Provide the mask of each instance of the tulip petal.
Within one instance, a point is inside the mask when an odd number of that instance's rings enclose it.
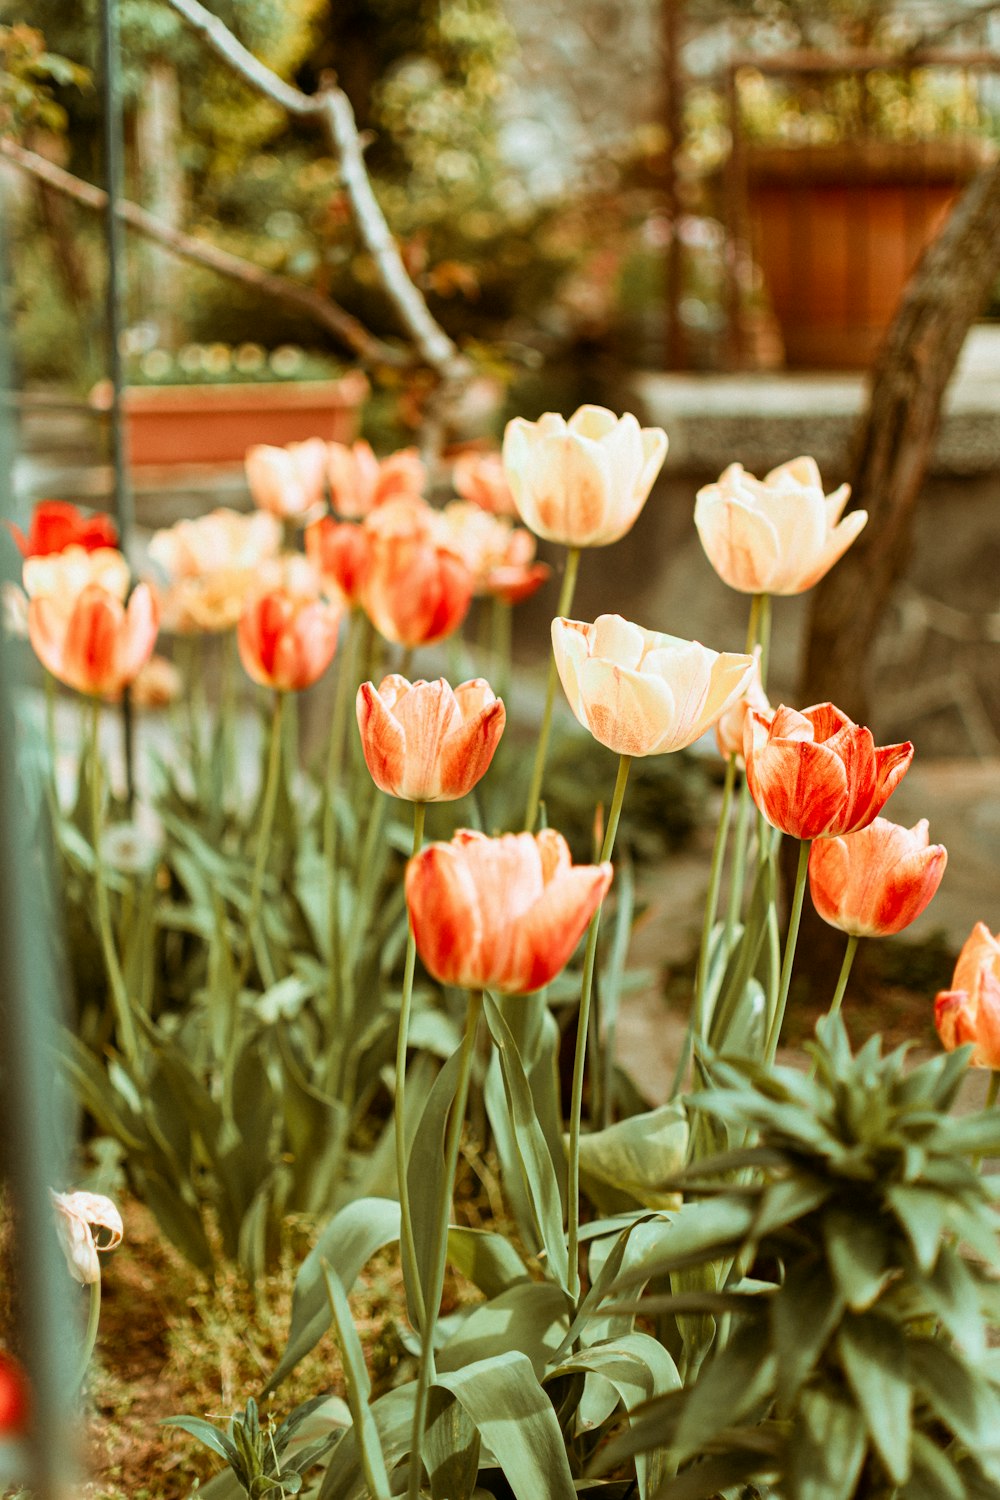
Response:
[[[817,556],[822,554],[827,540],[826,510],[822,489],[797,487],[793,489],[769,488],[765,490],[760,503],[761,514],[766,516],[777,539],[779,558],[768,580],[768,591],[778,595],[801,593],[805,586],[803,581],[814,567]]]
[[[401,726],[383,697],[381,690],[376,690],[372,683],[366,682],[359,687],[356,699],[356,715],[366,764],[376,786],[392,795],[397,795],[401,783],[405,753],[405,737]]]
[[[849,833],[866,826],[876,815],[882,803],[876,805],[877,787],[874,739],[869,728],[851,723],[845,726],[825,741],[826,747],[840,757],[844,764],[848,793],[847,799],[837,819],[836,833]]]
[[[638,672],[626,671],[608,662],[591,658],[583,663],[580,675],[580,688],[584,714],[583,722],[597,740],[620,755],[643,756],[654,752],[665,733],[664,726],[673,726],[675,711],[675,700],[670,688],[662,678]]]
[[[747,780],[754,801],[770,823],[791,836],[807,840],[826,834],[833,828],[849,791],[843,760],[824,745],[806,741],[790,742],[773,739],[762,748],[747,757]],[[748,724],[758,716],[748,716]]]
[[[983,965],[978,986],[978,1004],[975,1017],[976,1049],[973,1060],[976,1065],[1000,1070],[1000,980],[988,965]]]
[[[585,711],[580,681],[582,671],[589,654],[589,635],[590,627],[581,622],[555,617],[552,622],[551,635],[553,651],[559,677],[571,709],[580,723],[586,725]]]
[[[961,950],[955,967],[952,988],[956,990],[974,991],[978,975],[985,961],[1000,973],[1000,942],[994,937],[984,922],[977,922]]]
[[[694,518],[702,545],[712,565],[725,583],[738,591],[754,593],[769,592],[771,581],[780,563],[779,540],[774,528],[766,516],[735,499],[723,497],[713,485],[698,493]]]
[[[604,614],[596,619],[588,635],[589,654],[593,657],[606,659],[625,669],[638,669],[643,658],[647,643],[646,634],[640,627],[615,614]]]
[[[866,510],[856,510],[847,515],[841,523],[833,529],[813,566],[804,571],[795,592],[803,592],[814,586],[833,566],[852,544],[867,522],[868,514]]]
[[[467,987],[482,985],[485,972],[482,963],[483,917],[478,890],[469,865],[454,847],[443,843],[434,843],[427,846],[408,862],[405,880],[406,898],[416,945],[426,968],[439,981]]]
[[[440,747],[437,770],[439,792],[433,800],[449,800],[463,796],[484,776],[490,765],[502,735],[506,720],[506,711],[502,702],[496,699],[477,715],[463,723],[449,734]]]
[[[612,864],[606,862],[597,866],[579,866],[564,870],[548,883],[541,898],[533,905],[519,932],[515,959],[511,972],[511,987],[515,993],[530,993],[547,985],[567,963],[609,887],[612,879]]]

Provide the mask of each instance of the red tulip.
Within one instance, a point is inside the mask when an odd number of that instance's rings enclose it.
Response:
[[[0,1350],[0,1439],[21,1437],[29,1430],[31,1410],[30,1389],[26,1375],[20,1363],[9,1353]]]
[[[967,1043],[975,1044],[970,1061],[973,1066],[1000,1069],[1000,942],[981,921],[974,928],[962,949],[955,967],[952,990],[938,992],[935,1003],[935,1024],[944,1047],[949,1051]]]
[[[770,824],[803,841],[855,832],[873,821],[909,767],[914,751],[910,743],[875,748],[871,731],[852,722],[843,712],[828,702],[799,712],[781,705],[771,719],[753,709],[746,716],[743,746],[749,790],[757,806]]]
[[[117,526],[108,515],[101,513],[88,515],[71,503],[56,500],[40,501],[35,507],[27,536],[15,525],[7,523],[16,544],[24,557],[42,556],[58,552],[71,545],[77,545],[88,551],[104,548],[116,548],[118,544]]]
[[[550,828],[537,835],[522,833],[491,837],[463,829],[448,843],[431,843],[409,861],[406,876],[406,897],[417,950],[430,973],[441,982],[467,988],[524,994],[548,985],[566,964],[611,883],[612,864],[572,866],[569,849],[562,836]]]
[[[152,654],[158,627],[157,609],[149,587],[142,583],[133,591],[126,606],[118,597],[96,584],[88,584],[66,610],[61,600],[43,594],[30,600],[28,612],[29,637],[36,654],[49,672],[63,683],[85,694],[105,696],[120,693],[125,685],[132,682]]]
[[[418,681],[412,684],[403,677],[392,673],[376,688],[370,681],[361,685],[356,698],[357,716],[366,763],[377,786],[394,796],[416,802],[434,802],[461,798],[480,780],[489,767],[505,726],[505,708],[484,679],[473,679],[453,689],[443,678],[434,682]]]
[[[239,622],[237,636],[240,657],[245,670],[255,682],[279,691],[299,691],[313,685],[328,667],[336,649],[341,615],[340,607],[315,598],[298,596],[282,589],[262,594],[246,608]]]
[[[379,633],[396,644],[411,648],[441,640],[457,629],[467,614],[474,592],[475,576],[463,560],[440,542],[438,514],[418,498],[390,501],[371,513],[365,524],[372,541],[371,564],[361,589],[362,605]]]
[[[822,920],[853,936],[884,936],[898,933],[915,921],[936,893],[948,859],[944,846],[928,844],[928,823],[923,819],[910,830],[879,817],[866,827],[849,835],[816,840],[810,852],[809,869],[811,897]]]
[[[353,605],[359,602],[363,586],[369,570],[371,558],[371,536],[362,525],[350,522],[339,522],[330,517],[324,517],[307,527],[305,534],[306,554],[322,578],[324,585],[334,587],[338,595]]]

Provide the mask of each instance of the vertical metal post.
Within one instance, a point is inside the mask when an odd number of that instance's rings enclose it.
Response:
[[[0,629],[0,1071],[0,1164],[8,1190],[18,1294],[19,1348],[32,1388],[33,1425],[25,1450],[30,1472],[25,1478],[35,1500],[52,1500],[68,1496],[72,1457],[68,1382],[77,1353],[67,1271],[57,1246],[49,1188],[65,1186],[69,1115],[63,1090],[52,1085],[57,983],[52,957],[59,939],[44,894],[44,853],[31,832],[15,759],[14,681],[12,657],[18,646]],[[14,434],[8,404],[0,404],[0,516],[12,509]],[[0,319],[0,388],[9,388],[4,322]],[[5,285],[3,203],[0,195],[0,285]],[[4,549],[0,574],[10,566],[9,549]],[[0,1474],[0,1489],[12,1477]]]
[[[122,550],[128,555],[133,519],[132,497],[129,485],[127,444],[122,403],[124,376],[122,359],[123,293],[125,266],[123,226],[118,209],[123,187],[123,137],[117,0],[101,0],[101,68],[103,88],[103,141],[107,198],[105,214],[106,270],[106,322],[108,369],[112,391],[109,415],[113,477],[113,504]],[[130,695],[126,688],[122,706],[127,795],[131,807],[134,790],[134,737]]]

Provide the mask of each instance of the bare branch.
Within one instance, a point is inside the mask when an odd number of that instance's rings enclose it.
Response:
[[[239,74],[255,88],[294,115],[305,118],[318,118],[319,110],[316,100],[289,84],[264,64],[240,42],[219,18],[196,0],[167,0],[180,13],[192,28],[208,42],[231,69]]]
[[[293,280],[268,271],[247,260],[173,228],[128,200],[119,200],[119,212],[123,222],[146,237],[161,244],[179,256],[206,267],[308,315],[364,361],[401,367],[410,362],[394,348],[371,335],[361,323],[332,300]],[[0,153],[22,171],[92,210],[102,211],[106,203],[106,193],[7,138],[0,138]]]
[[[320,122],[341,167],[344,183],[362,242],[375,263],[383,287],[421,357],[447,387],[459,391],[471,376],[471,365],[433,317],[422,294],[407,273],[395,241],[370,184],[353,110],[347,96],[337,87],[326,87],[312,97],[289,85],[245,48],[219,19],[196,0],[166,0],[211,45],[226,64],[252,86],[299,118]]]

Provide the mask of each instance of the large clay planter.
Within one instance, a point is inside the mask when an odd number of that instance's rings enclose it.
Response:
[[[338,380],[210,385],[129,387],[123,395],[130,460],[135,466],[241,462],[249,446],[259,443],[282,445],[318,436],[327,440],[349,442],[357,436],[359,411],[369,389],[365,375],[355,371]],[[107,397],[94,399],[94,404],[106,410]]]
[[[894,143],[866,140],[808,147],[753,147],[745,155],[752,242],[784,341],[786,364],[802,368],[865,368],[870,364],[922,252],[941,228],[962,186],[988,158],[987,148],[977,139],[934,142]]]

